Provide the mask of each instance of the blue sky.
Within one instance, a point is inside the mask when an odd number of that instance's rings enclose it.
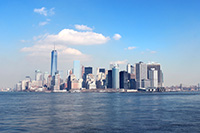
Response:
[[[59,53],[59,62],[58,69],[65,71],[72,68],[74,58],[81,60],[81,64],[88,66],[109,68],[109,63],[117,61],[121,63],[120,68],[125,70],[125,64],[129,62],[133,64],[140,61],[147,62],[151,61],[161,63],[164,74],[165,85],[177,85],[181,83],[187,85],[198,84],[200,77],[200,64],[198,60],[200,56],[200,8],[200,0],[129,0],[90,0],[86,1],[82,0],[75,0],[71,1],[65,0],[52,1],[46,0],[36,0],[32,1],[26,0],[9,0],[11,1],[2,0],[0,6],[0,47],[2,51],[0,54],[0,59],[1,63],[0,68],[1,74],[0,87],[13,87],[16,82],[23,80],[26,75],[30,75],[34,79],[34,70],[39,69],[43,71],[50,71],[50,53],[54,43]],[[113,38],[114,34],[118,34],[117,38]]]

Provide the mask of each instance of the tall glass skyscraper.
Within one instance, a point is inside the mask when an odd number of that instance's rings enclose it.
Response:
[[[116,66],[115,65],[112,69],[112,88],[117,89],[119,89],[119,68]]]
[[[80,79],[80,61],[76,60],[73,62],[73,74],[75,75],[76,79]]]
[[[54,76],[57,71],[57,51],[56,50],[52,50],[51,55],[51,76]]]

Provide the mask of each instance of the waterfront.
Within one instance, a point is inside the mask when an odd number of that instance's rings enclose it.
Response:
[[[200,125],[200,92],[174,92],[152,93],[39,93],[17,92],[3,93],[0,93],[0,132],[199,132],[200,130],[199,123]]]

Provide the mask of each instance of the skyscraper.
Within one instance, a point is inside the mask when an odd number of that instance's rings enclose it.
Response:
[[[38,81],[42,81],[43,79],[43,75],[41,71],[39,70],[35,70],[35,80]]]
[[[129,89],[129,73],[125,71],[121,71],[120,74],[120,88],[127,89]]]
[[[112,69],[112,88],[117,89],[119,89],[119,68],[116,66],[115,65]]]
[[[128,63],[127,66],[127,71],[129,74],[133,74],[134,72],[134,66]]]
[[[112,88],[112,70],[108,70],[107,81],[107,88]]]
[[[147,64],[147,73],[148,71],[147,76],[148,80],[150,77],[149,76],[149,72],[153,67],[156,71],[157,69],[158,75],[157,73],[158,78],[157,76],[158,83],[158,87],[162,87],[163,81],[163,74],[161,69],[161,65],[158,63],[151,63]]]
[[[43,74],[43,85],[47,84],[47,82],[49,74],[50,73],[46,72]]]
[[[87,74],[92,74],[93,70],[92,71],[92,67],[85,67],[85,73],[87,77]]]
[[[104,73],[104,75],[106,71],[105,68],[99,68],[98,66],[97,70],[97,74],[102,73]]]
[[[149,74],[150,86],[152,88],[157,88],[158,86],[158,71],[154,69],[156,68],[151,68],[151,70],[149,70]]]
[[[54,48],[54,50],[52,50],[51,55],[51,75],[52,77],[56,74],[57,70],[57,52]]]
[[[142,83],[141,85],[142,82],[140,81],[148,79],[147,78],[147,65],[145,63],[141,62],[137,63],[136,64],[136,74],[137,88],[138,89],[142,87]]]
[[[86,88],[86,82],[87,76],[88,74],[92,74],[93,70],[92,71],[92,67],[84,67],[84,73],[82,79],[83,77],[83,81],[82,86],[84,88]]]
[[[73,73],[78,81],[79,78],[80,80],[80,71],[81,73],[80,68],[80,61],[76,60],[73,62]]]

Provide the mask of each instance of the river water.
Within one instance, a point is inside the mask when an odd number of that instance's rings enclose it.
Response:
[[[175,92],[153,93],[49,93],[9,92],[0,92],[0,132],[50,132],[54,133],[63,132],[91,133],[96,132],[110,133],[117,132],[157,132],[200,132],[200,92]]]

